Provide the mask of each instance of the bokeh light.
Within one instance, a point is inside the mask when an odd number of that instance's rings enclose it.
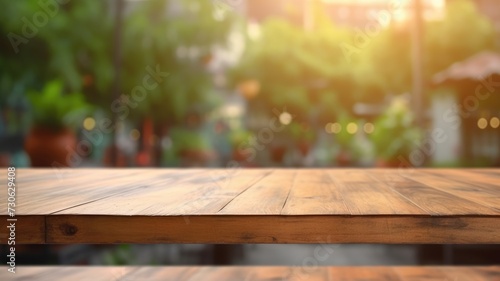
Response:
[[[338,123],[327,123],[325,126],[325,131],[329,134],[336,134],[340,133],[341,129],[342,129],[340,124]]]
[[[364,131],[366,134],[370,134],[374,132],[375,128],[373,124],[371,123],[365,123],[363,127]]]
[[[483,129],[485,129],[487,127],[488,123],[488,121],[484,118],[480,118],[477,123],[478,128]]]
[[[279,119],[280,123],[282,123],[284,125],[289,125],[292,121],[293,118],[291,114],[287,112],[284,112],[280,114]]]
[[[491,118],[490,122],[490,126],[495,129],[499,127],[500,125],[500,119],[498,117],[494,117],[492,118]]]
[[[358,125],[356,123],[352,122],[347,125],[346,129],[349,134],[356,134],[358,130]]]
[[[340,132],[342,128],[342,126],[338,123],[334,123],[332,126],[332,132],[335,134],[341,133]]]
[[[88,117],[84,119],[83,126],[85,130],[90,131],[94,129],[96,124],[95,119],[91,117]]]

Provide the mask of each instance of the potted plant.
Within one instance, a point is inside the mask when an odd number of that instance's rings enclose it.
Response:
[[[72,125],[84,114],[88,113],[89,107],[81,93],[63,94],[63,86],[61,82],[57,81],[51,81],[39,92],[35,91],[29,92],[27,95],[32,107],[32,125],[25,141],[25,149],[31,161],[31,165],[35,167],[47,167],[56,165],[66,167],[71,166],[73,160],[70,153],[74,153],[77,140]]]
[[[312,129],[306,125],[301,124],[294,122],[292,122],[288,127],[291,135],[298,149],[302,156],[306,156],[309,152],[311,148],[311,145],[314,140],[315,135]]]
[[[377,157],[377,166],[386,167],[397,167],[399,163],[398,156],[407,156],[417,146],[418,142],[421,138],[421,130],[414,126],[414,117],[406,101],[401,99],[395,99],[388,108],[374,123],[375,131],[369,136],[374,146],[375,153]]]

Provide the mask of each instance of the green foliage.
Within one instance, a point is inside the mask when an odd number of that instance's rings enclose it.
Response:
[[[303,126],[305,125],[296,122],[292,122],[286,127],[290,134],[294,140],[299,140],[308,141],[308,142],[313,140],[315,136],[315,134],[314,130],[307,126]]]
[[[132,264],[135,260],[135,257],[133,252],[132,251],[131,245],[125,244],[121,245],[119,245],[115,248],[112,250],[106,252],[104,256],[104,263],[108,265],[116,265],[114,266],[121,265],[128,265]]]
[[[111,50],[110,40],[112,32],[112,19],[109,15],[108,4],[104,1],[99,1],[96,4],[91,1],[77,0],[60,7],[60,13],[48,21],[48,26],[40,29],[40,35],[48,45],[51,53],[51,60],[48,66],[56,76],[62,78],[72,91],[78,91],[83,89],[83,75],[91,75],[95,81],[95,89],[103,93],[109,90],[113,75],[110,56]]]
[[[494,44],[494,30],[491,22],[477,10],[472,0],[455,0],[446,4],[445,18],[426,22],[423,30],[424,64],[424,73],[426,81],[430,81],[435,74],[447,68],[456,62],[461,61],[483,50],[491,49]],[[412,50],[411,25],[391,25],[374,38],[370,38],[371,42],[366,49],[366,56],[359,59],[360,63],[371,62],[362,76],[366,78],[360,85],[366,85],[365,91],[368,96],[375,98],[374,93],[377,95],[376,100],[381,100],[386,93],[399,94],[411,91],[412,83]]]
[[[431,22],[427,23],[425,30],[425,48],[427,75],[429,79],[435,74],[447,68],[456,62],[464,60],[473,55],[481,51],[493,48],[495,35],[493,26],[490,20],[485,17],[477,10],[473,1],[467,0],[456,0],[450,2],[447,6],[445,18],[441,21]]]
[[[340,131],[336,134],[335,135],[335,139],[342,149],[346,150],[350,150],[353,148],[355,135],[348,132],[346,128],[347,128],[348,124],[352,122],[357,124],[358,122],[357,120],[349,116],[345,113],[342,113],[339,117],[337,121],[339,122],[337,122],[341,127]]]
[[[219,104],[220,100],[212,90],[212,80],[206,69],[214,45],[223,45],[237,14],[229,10],[216,20],[213,15],[216,8],[212,1],[196,0],[179,1],[165,0],[150,0],[146,1],[125,1],[127,6],[123,28],[122,45],[123,51],[122,92],[130,95],[134,87],[142,85],[148,66],[155,69],[158,65],[162,72],[168,72],[171,76],[147,93],[147,99],[139,103],[139,107],[132,111],[130,117],[138,119],[150,114],[158,122],[168,121],[174,124],[180,124],[187,113],[191,111],[207,111]],[[23,17],[33,24],[33,16],[45,11],[38,0],[15,1],[0,0],[4,9],[0,10],[0,29],[3,34],[15,34],[27,39],[27,43],[22,43],[17,46],[20,52],[16,53],[7,35],[0,38],[0,72],[4,74],[0,79],[0,107],[11,103],[7,97],[13,95],[23,96],[27,89],[42,87],[46,81],[58,78],[71,90],[84,92],[90,101],[109,111],[112,100],[111,93],[111,82],[114,77],[112,66],[114,19],[110,8],[115,1],[97,1],[73,0],[52,8],[55,12],[47,14],[48,20],[43,26],[35,26],[34,36],[27,37],[23,32],[26,28]],[[188,55],[178,56],[181,50]]]
[[[193,130],[177,128],[171,130],[170,134],[173,144],[173,148],[176,153],[180,153],[188,151],[205,151],[210,149],[211,145],[207,137],[206,137],[200,132]]]
[[[147,73],[144,69],[148,66],[153,68],[157,66],[164,72],[170,73],[169,77],[148,92],[148,99],[140,103],[138,110],[133,112],[137,118],[146,115],[152,115],[156,122],[163,122],[167,120],[173,125],[180,124],[188,113],[194,111],[200,113],[209,111],[221,102],[213,91],[213,84],[207,69],[207,64],[211,58],[213,45],[223,44],[234,19],[235,13],[226,12],[221,20],[216,20],[213,15],[217,7],[210,1],[191,0],[181,1],[150,0],[137,3],[135,8],[128,17],[124,27],[125,36],[123,45],[125,58],[124,65],[124,92],[129,94],[135,86],[140,85]]]
[[[249,131],[244,129],[238,129],[230,131],[229,136],[229,140],[233,148],[238,148],[241,144],[246,143],[250,140],[249,139],[254,135]]]
[[[405,156],[409,154],[417,145],[422,136],[421,130],[414,126],[414,116],[410,110],[407,102],[400,98],[396,98],[390,106],[382,115],[378,117],[374,123],[375,128],[374,132],[370,135],[370,140],[371,139],[378,157],[385,160],[394,160],[400,155]]]
[[[54,130],[59,130],[69,126],[77,125],[77,122],[81,122],[81,117],[86,115],[90,110],[90,106],[86,103],[82,94],[81,93],[63,94],[63,84],[59,81],[50,81],[40,92],[34,91],[28,93],[28,98],[32,106],[32,114],[34,126]]]
[[[5,75],[0,81],[0,91],[7,92],[13,88],[37,88],[45,84],[45,82],[54,79],[59,79],[73,91],[84,91],[83,75],[90,75],[94,81],[92,90],[102,94],[107,92],[112,78],[110,54],[111,50],[110,41],[112,28],[106,1],[91,1],[75,0],[62,5],[57,5],[50,8],[50,14],[42,6],[42,1],[29,0],[25,1],[10,1],[0,0],[0,4],[5,8],[0,11],[0,30],[7,35],[0,38],[0,71]],[[42,13],[47,17],[46,23],[41,25],[35,24],[35,16]],[[14,36],[22,39],[22,43],[12,44]],[[33,35],[26,35],[27,30]]]
[[[399,94],[411,91],[412,84],[411,51],[412,47],[411,36],[409,27],[390,26],[381,32],[377,37],[373,38],[371,43],[367,48],[365,61],[371,63],[366,72],[366,76],[365,84],[372,88],[383,90],[382,97],[378,97],[378,101],[382,100],[386,93]]]
[[[475,4],[469,0],[458,0],[447,3],[444,19],[426,22],[424,28],[424,71],[426,81],[430,81],[435,74],[447,68],[456,62],[464,60],[480,51],[493,48],[495,35],[492,23],[476,9]],[[382,89],[387,93],[398,94],[411,91],[412,82],[411,53],[412,49],[411,26],[392,26],[382,31],[380,35],[374,38],[368,49],[369,59],[372,63],[371,75],[366,75],[373,87]]]
[[[257,79],[262,87],[256,99],[267,109],[287,107],[291,113],[300,118],[318,116],[328,122],[339,117],[342,111],[350,111],[355,102],[380,102],[389,93],[398,94],[411,91],[411,45],[410,26],[391,26],[372,38],[365,47],[359,48],[355,60],[348,60],[342,50],[342,44],[353,42],[355,31],[334,25],[324,11],[321,1],[313,1],[315,24],[311,31],[276,18],[262,24],[260,38],[248,40],[244,56],[231,74],[233,85],[248,79]],[[128,7],[123,28],[123,65],[122,90],[128,96],[136,86],[142,85],[146,67],[158,68],[171,75],[147,93],[147,98],[131,111],[131,118],[140,119],[151,114],[157,124],[168,122],[173,126],[181,124],[189,112],[201,113],[209,111],[221,103],[220,98],[214,91],[211,78],[207,71],[207,64],[210,60],[213,46],[226,44],[228,34],[238,20],[237,13],[227,10],[218,20],[212,15],[219,6],[208,0],[150,0],[146,1],[126,1]],[[58,79],[72,91],[85,93],[88,100],[109,110],[111,102],[112,60],[113,15],[108,1],[73,0],[58,6],[54,15],[49,15],[45,25],[36,28],[35,36],[28,38],[22,33],[26,27],[23,18],[33,23],[33,16],[44,10],[37,0],[14,1],[0,0],[0,30],[5,36],[0,37],[0,107],[22,104],[27,89],[40,89],[47,81]],[[443,20],[425,23],[424,38],[426,80],[454,63],[493,46],[494,32],[491,22],[477,11],[472,1],[458,0],[447,3],[447,11]],[[19,53],[15,53],[8,34],[26,37],[28,42],[18,45]],[[90,77],[93,82],[87,85],[84,77]]]
[[[318,20],[314,29],[306,31],[302,27],[296,26],[283,20],[273,19],[263,23],[259,37],[255,39],[248,39],[246,50],[239,64],[232,70],[231,77],[233,84],[237,84],[248,79],[255,79],[259,81],[261,86],[261,93],[256,97],[269,108],[281,107],[286,106],[294,115],[303,116],[311,115],[317,105],[321,105],[320,111],[330,114],[333,109],[352,104],[354,81],[352,73],[353,69],[338,46],[349,39],[349,34],[347,30],[334,26],[328,21]]]

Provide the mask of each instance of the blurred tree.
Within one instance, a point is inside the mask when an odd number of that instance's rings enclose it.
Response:
[[[1,0],[0,4],[5,8],[0,10],[0,28],[1,32],[4,36],[0,36],[0,73],[2,73],[0,80],[0,106],[3,112],[6,107],[14,107],[19,106],[26,102],[24,95],[28,88],[36,85],[41,88],[42,82],[47,75],[43,68],[47,65],[48,50],[47,46],[40,37],[32,37],[28,40],[32,43],[27,45],[28,39],[23,36],[23,16],[32,15],[36,8],[36,1],[15,1]],[[40,61],[40,64],[34,64],[33,61]]]
[[[320,118],[324,119],[333,118],[340,108],[351,108],[356,93],[353,89],[356,79],[353,75],[354,68],[345,57],[339,45],[347,41],[350,35],[348,31],[332,24],[325,14],[320,1],[314,1],[312,10],[315,21],[313,26],[306,30],[301,26],[279,19],[270,19],[262,24],[259,38],[253,39],[248,39],[246,50],[239,64],[233,69],[232,80],[236,84],[246,80],[257,80],[260,85],[260,93],[253,101],[264,105],[269,113],[275,108],[281,108],[285,107],[297,118],[307,122],[310,118]]]
[[[134,99],[133,91],[135,87],[143,85],[144,78],[149,74],[147,68],[158,69],[163,73],[168,73],[168,77],[163,79],[145,92],[146,97],[136,100],[138,109],[131,112],[131,117],[138,121],[146,117],[151,117],[155,124],[155,133],[160,137],[165,134],[165,129],[185,123],[188,114],[203,115],[213,108],[220,102],[222,97],[214,92],[212,77],[208,70],[213,57],[213,50],[215,46],[225,44],[228,33],[233,26],[236,12],[219,13],[215,16],[219,8],[210,1],[198,0],[175,1],[171,0],[151,0],[136,3],[131,9],[124,26],[124,93]],[[161,155],[160,150],[156,155]]]
[[[490,20],[480,13],[473,2],[469,0],[458,0],[452,1],[447,5],[445,17],[442,21],[429,22],[425,28],[425,33],[426,73],[427,79],[431,79],[433,75],[451,66],[453,63],[461,61],[481,51],[493,48],[495,36],[493,26]]]
[[[455,63],[463,60],[483,50],[490,49],[494,46],[494,30],[490,21],[476,10],[475,4],[468,0],[455,0],[447,4],[444,19],[426,22],[424,30],[425,58],[425,80],[430,83],[432,76]],[[368,49],[369,56],[368,61],[372,61],[371,75],[365,75],[372,86],[381,89],[386,93],[399,94],[411,91],[411,37],[410,30],[404,25],[397,25],[393,24],[386,29],[378,36],[374,38]]]
[[[55,1],[10,1],[4,5],[7,9],[2,9],[0,17],[0,27],[6,36],[1,38],[1,58],[7,62],[3,67],[8,67],[10,71],[5,71],[18,82],[23,81],[21,77],[36,76],[32,80],[36,86],[40,87],[50,78],[62,79],[69,89],[77,92],[86,86],[95,85],[95,90],[106,91],[112,78],[109,56],[110,52],[108,39],[112,31],[106,1],[87,1],[77,0],[62,5]]]
[[[91,100],[99,101],[108,90],[112,75],[109,57],[111,53],[109,41],[112,26],[108,16],[107,1],[93,1],[75,0],[62,5],[57,1],[16,1],[0,0],[0,4],[4,7],[0,12],[0,28],[5,36],[0,37],[0,70],[3,74],[0,80],[0,89],[3,100],[12,95],[22,96],[30,88],[41,89],[46,82],[52,79],[60,79],[70,91],[84,91]]]
[[[379,101],[383,99],[386,94],[399,94],[411,91],[411,37],[410,30],[402,26],[392,25],[381,32],[378,36],[373,38],[373,42],[367,48],[366,57],[365,61],[372,61],[371,67],[367,67],[365,85],[369,87],[379,90],[376,97],[372,96],[373,92],[368,89],[365,95],[374,98]]]

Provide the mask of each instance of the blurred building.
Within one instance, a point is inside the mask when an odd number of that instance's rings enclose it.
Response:
[[[468,161],[482,161],[486,163],[500,164],[500,112],[500,94],[498,90],[500,78],[500,54],[488,51],[484,51],[465,60],[454,64],[447,69],[435,75],[433,81],[438,84],[459,86],[460,90],[455,97],[441,95],[439,99],[443,105],[435,114],[434,122],[437,128],[443,128],[453,135],[452,141],[456,144],[458,139],[461,147],[461,156]],[[442,144],[437,154],[442,156],[444,151],[450,150],[449,141]],[[453,129],[456,125],[460,119],[460,130]],[[448,98],[448,102],[443,101]]]

